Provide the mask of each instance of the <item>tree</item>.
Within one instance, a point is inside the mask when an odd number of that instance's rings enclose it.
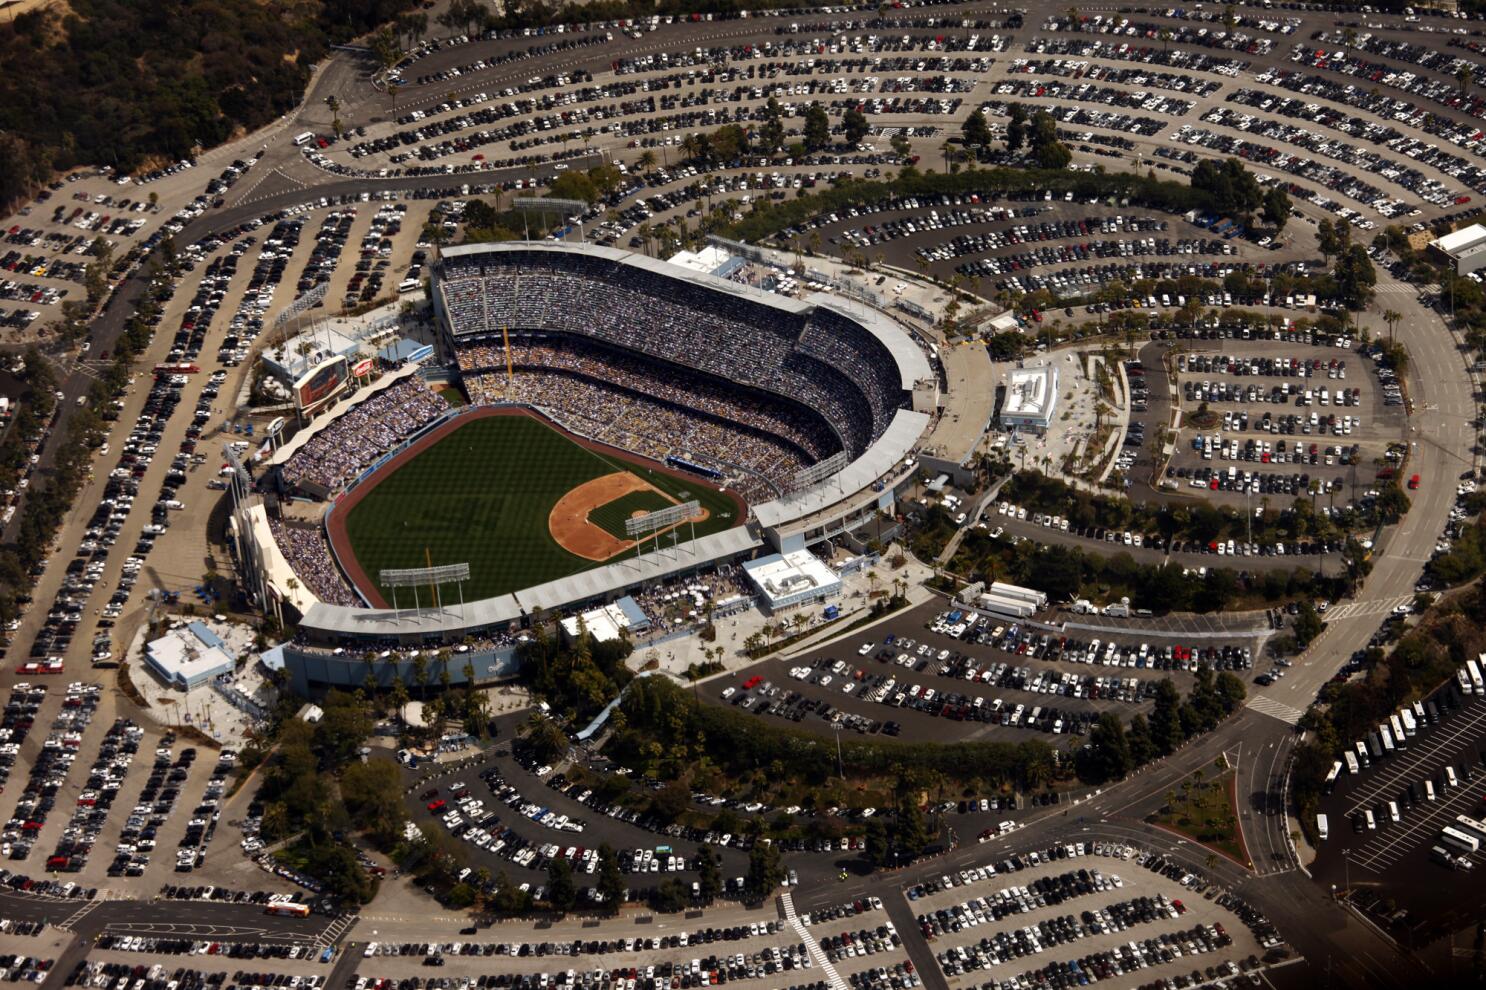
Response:
[[[1148,721],[1144,715],[1138,713],[1132,717],[1127,737],[1132,766],[1142,766],[1155,758],[1156,752]]]
[[[1318,247],[1323,255],[1323,262],[1329,262],[1330,257],[1339,253],[1342,247],[1342,242],[1338,234],[1337,228],[1329,218],[1322,218],[1319,222],[1317,228],[1317,237]]]
[[[1009,120],[1006,131],[1006,143],[1007,151],[1013,154],[1017,153],[1029,137],[1028,114],[1025,105],[1014,103],[1009,106]]]
[[[396,765],[386,760],[369,760],[365,763],[357,762],[347,767],[341,779],[341,796],[352,819],[379,839],[390,844],[398,838],[406,818],[403,810],[401,788]]]
[[[1367,305],[1373,294],[1373,288],[1376,283],[1376,272],[1365,247],[1348,239],[1338,255],[1334,273],[1341,301],[1350,310],[1361,310]]]
[[[552,860],[548,873],[547,899],[554,910],[565,913],[575,906],[577,899],[577,890],[574,882],[571,862],[565,858],[559,857]]]
[[[1385,309],[1382,317],[1389,329],[1389,341],[1390,345],[1394,344],[1395,327],[1402,318],[1402,314],[1392,309]]]
[[[625,888],[625,884],[617,855],[612,847],[605,843],[599,847],[599,856],[597,890],[603,903],[615,910],[623,903]]]
[[[549,198],[580,200],[591,205],[599,199],[599,192],[590,176],[583,172],[570,170],[562,173],[549,185]]]
[[[1071,162],[1071,152],[1058,140],[1056,122],[1048,112],[1040,110],[1034,115],[1032,123],[1031,143],[1033,155],[1039,167],[1046,169],[1063,169]]]
[[[1192,172],[1189,184],[1193,190],[1203,194],[1212,210],[1219,213],[1230,214],[1246,222],[1264,204],[1264,194],[1254,175],[1247,170],[1239,159],[1229,158],[1220,163],[1212,159],[1203,160]]]
[[[699,892],[702,903],[710,903],[722,892],[722,883],[717,855],[707,846],[702,844],[698,852],[697,863]]]
[[[745,878],[745,888],[753,898],[760,900],[769,896],[778,887],[784,876],[777,848],[770,842],[757,842],[750,851],[748,868]]]
[[[1459,86],[1460,96],[1464,96],[1474,81],[1474,74],[1472,68],[1468,65],[1463,64],[1455,71],[1455,77]]]
[[[651,801],[651,811],[665,822],[673,822],[685,812],[690,804],[690,793],[685,784],[678,780],[671,782],[656,792]]]
[[[1133,762],[1125,730],[1118,715],[1110,711],[1102,714],[1090,730],[1089,742],[1078,754],[1079,777],[1091,783],[1100,783],[1124,778],[1132,768]]]
[[[870,126],[866,117],[857,106],[849,106],[843,116],[843,131],[847,145],[853,148],[857,147],[870,131]]]
[[[1323,622],[1313,606],[1308,600],[1300,603],[1298,614],[1292,623],[1292,634],[1298,647],[1304,649],[1320,634],[1324,627]]]
[[[1155,702],[1150,721],[1152,740],[1159,755],[1168,755],[1180,746],[1184,740],[1179,711],[1181,698],[1170,678],[1164,678],[1157,683]]]
[[[764,108],[765,120],[758,133],[759,149],[768,155],[777,154],[783,146],[785,138],[785,131],[782,118],[783,112],[776,98],[770,97]]]
[[[973,109],[962,125],[962,134],[967,145],[976,148],[983,148],[989,146],[992,135],[984,114],[978,109]]]
[[[1264,196],[1262,211],[1262,216],[1266,223],[1272,226],[1276,234],[1280,233],[1288,223],[1291,207],[1291,203],[1288,193],[1283,187],[1277,185],[1267,190]]]
[[[323,717],[314,727],[314,747],[327,769],[337,770],[355,758],[362,744],[371,733],[373,727],[369,712],[363,700],[352,694],[332,689],[322,702]]]
[[[804,126],[804,143],[807,151],[814,152],[827,147],[831,144],[829,119],[825,108],[817,101],[813,101],[805,111]]]

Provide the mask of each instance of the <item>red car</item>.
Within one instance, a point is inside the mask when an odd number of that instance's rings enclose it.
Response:
[[[431,812],[437,812],[445,807],[446,803],[442,798],[428,803],[427,810]]]
[[[1412,475],[1408,482],[1408,488],[1412,490],[1419,488],[1421,480],[1420,475],[1416,473],[1417,474]]]

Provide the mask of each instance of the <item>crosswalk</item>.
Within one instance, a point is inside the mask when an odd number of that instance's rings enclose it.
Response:
[[[100,905],[101,900],[89,900],[61,922],[57,923],[56,927],[68,931],[74,931],[76,927],[83,919]]]
[[[796,913],[790,892],[785,892],[780,897],[785,919],[795,931],[800,940],[804,944],[813,963],[824,975],[832,990],[849,990],[848,985],[822,951],[816,939],[812,937]]]
[[[340,941],[345,934],[359,921],[359,916],[355,914],[343,914],[334,919],[321,933],[320,940],[327,944],[334,944]]]
[[[1415,598],[1411,595],[1403,595],[1395,597],[1354,602],[1347,602],[1331,607],[1323,617],[1327,622],[1358,617],[1375,616],[1387,614],[1402,605],[1410,604]]]
[[[1277,719],[1293,726],[1297,724],[1303,715],[1303,711],[1263,695],[1248,698],[1246,706],[1260,713]]]

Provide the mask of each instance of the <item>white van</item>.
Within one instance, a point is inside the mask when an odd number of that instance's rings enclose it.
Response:
[[[1390,800],[1387,804],[1390,821],[1395,824],[1399,823],[1401,819],[1398,805],[1396,801]]]
[[[295,147],[302,147],[314,140],[314,133],[307,131],[296,136],[293,140]]]
[[[1452,789],[1459,787],[1458,779],[1453,766],[1445,766],[1444,771],[1447,784]]]

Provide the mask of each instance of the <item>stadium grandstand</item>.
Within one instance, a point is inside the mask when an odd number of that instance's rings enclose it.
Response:
[[[300,637],[285,652],[295,684],[361,683],[366,649],[482,643],[472,665],[481,681],[500,675],[502,645],[530,612],[612,600],[620,594],[766,552],[792,552],[828,539],[890,508],[912,472],[912,452],[927,428],[937,393],[923,384],[935,380],[922,348],[890,317],[821,293],[799,301],[625,251],[595,246],[517,242],[446,247],[433,270],[432,295],[445,352],[454,359],[472,408],[452,409],[410,369],[386,376],[332,405],[272,455],[267,473],[279,488],[328,500],[319,526],[274,518],[257,493],[243,497],[233,519],[242,557],[262,569],[252,587],[296,615]],[[741,494],[748,518],[660,553],[637,555],[478,601],[395,609],[377,607],[326,536],[339,499],[372,479],[397,453],[469,413],[492,407],[526,407],[573,434]]]

